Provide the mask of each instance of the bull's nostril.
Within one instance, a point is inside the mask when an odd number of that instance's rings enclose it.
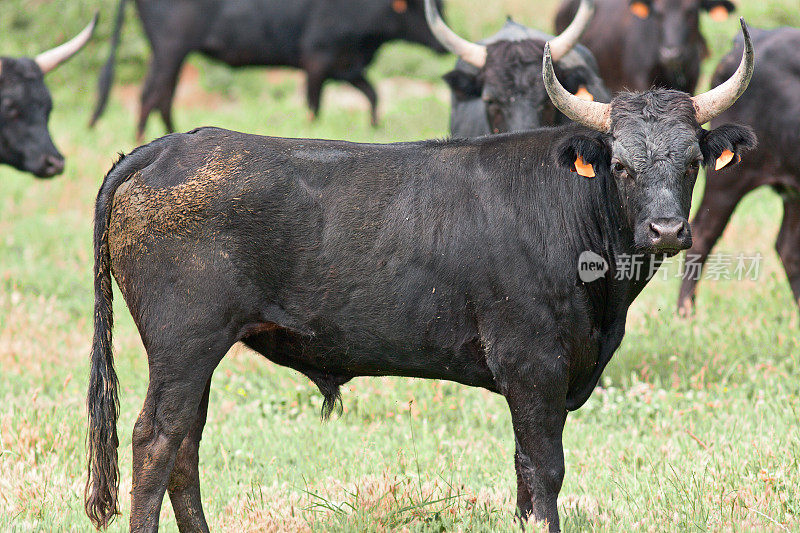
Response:
[[[654,223],[650,223],[650,236],[654,241],[660,239],[661,235],[660,227]]]

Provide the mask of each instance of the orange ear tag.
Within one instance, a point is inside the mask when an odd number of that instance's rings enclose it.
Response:
[[[642,19],[646,19],[649,15],[650,9],[645,3],[641,2],[635,2],[630,5],[630,10],[633,14]]]
[[[590,178],[595,177],[595,173],[592,165],[585,163],[581,156],[578,155],[574,163],[575,172],[584,177]]]
[[[731,151],[726,149],[722,153],[717,159],[715,165],[715,170],[719,170],[727,166],[734,158],[735,154]]]
[[[717,5],[716,7],[712,8],[709,12],[711,19],[716,22],[723,22],[728,19],[729,15],[728,11],[725,7],[721,5]]]
[[[594,98],[592,94],[587,90],[585,86],[581,85],[577,91],[576,90],[575,96],[583,100],[592,101],[594,101]]]
[[[406,12],[408,7],[407,2],[407,0],[393,0],[392,5],[393,10],[396,12],[401,14]]]

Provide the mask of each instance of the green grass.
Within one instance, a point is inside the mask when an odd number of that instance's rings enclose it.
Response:
[[[800,319],[773,245],[782,205],[773,192],[764,189],[748,197],[737,210],[718,250],[764,254],[758,282],[702,282],[696,318],[682,321],[673,314],[679,284],[675,278],[653,281],[630,311],[627,337],[604,375],[605,386],[568,420],[565,436],[567,474],[559,503],[564,528],[569,531],[725,531],[800,530],[800,390]],[[216,371],[201,453],[201,475],[206,513],[213,530],[416,531],[514,531],[513,437],[506,405],[498,395],[445,382],[391,378],[358,378],[345,386],[343,416],[322,425],[317,418],[322,398],[307,378],[236,347]],[[85,395],[91,327],[91,228],[94,195],[116,152],[131,150],[138,90],[128,85],[142,77],[148,49],[131,10],[121,52],[120,78],[106,116],[93,132],[85,128],[93,102],[96,70],[106,56],[114,3],[104,0],[98,38],[82,54],[47,78],[56,102],[50,129],[68,161],[64,176],[45,182],[0,166],[0,530],[89,530],[82,508],[85,461]],[[365,101],[355,92],[336,83],[328,86],[320,121],[307,122],[300,77],[288,71],[256,69],[235,72],[196,57],[191,60],[199,81],[182,86],[175,109],[178,126],[217,125],[255,133],[375,141],[407,140],[447,135],[448,95],[439,77],[453,63],[412,45],[388,45],[368,73],[383,93],[380,129],[369,128]],[[0,20],[0,49],[3,55],[34,53],[76,33],[94,10],[82,2],[4,0]],[[130,433],[147,385],[147,363],[138,335],[119,295],[116,300],[116,363],[120,378],[122,495],[130,490]],[[498,29],[506,12],[531,26],[549,28],[554,2],[495,1],[451,0],[449,11],[453,27],[475,40]],[[796,0],[739,3],[753,25],[800,24]],[[735,20],[717,25],[703,18],[713,55],[703,70],[709,73],[737,30]],[[166,531],[177,529],[168,501],[161,518]],[[130,502],[123,496],[123,515],[111,529],[125,529]],[[163,131],[154,119],[147,132],[152,139]]]

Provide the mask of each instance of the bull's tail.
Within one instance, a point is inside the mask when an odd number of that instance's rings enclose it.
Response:
[[[102,69],[98,81],[98,98],[96,106],[90,121],[89,126],[93,127],[104,111],[106,107],[114,76],[114,67],[117,49],[119,45],[127,0],[120,0],[118,6],[114,30],[112,35],[110,55],[106,63]]]
[[[91,354],[91,366],[87,398],[88,420],[88,475],[85,491],[85,511],[97,528],[106,527],[118,513],[118,495],[119,475],[117,449],[119,443],[116,429],[119,407],[117,388],[118,384],[113,362],[112,345],[113,311],[112,302],[113,296],[108,232],[114,195],[118,186],[125,181],[130,174],[121,168],[122,158],[106,176],[96,201],[94,231],[94,333]]]

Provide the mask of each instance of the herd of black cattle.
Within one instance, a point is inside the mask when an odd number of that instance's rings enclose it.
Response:
[[[85,510],[96,526],[104,527],[118,514],[117,385],[111,349],[113,275],[132,314],[148,354],[150,379],[144,406],[134,428],[131,531],[155,531],[164,494],[168,491],[181,532],[208,530],[200,499],[198,447],[206,417],[212,372],[230,347],[239,340],[270,360],[308,375],[324,395],[323,414],[327,417],[340,401],[339,386],[356,376],[391,375],[446,379],[495,391],[507,398],[514,428],[519,517],[548,521],[551,531],[560,529],[556,503],[565,471],[561,436],[567,413],[586,402],[624,334],[627,310],[664,257],[689,249],[704,261],[742,196],[765,183],[783,195],[785,209],[777,246],[794,295],[800,302],[800,151],[800,29],[743,30],[716,70],[710,91],[693,96],[707,48],[698,27],[701,10],[721,19],[735,9],[729,0],[580,0],[565,0],[556,17],[556,37],[509,20],[498,33],[476,44],[459,36],[443,21],[441,0],[158,0],[136,1],[154,55],[142,93],[138,135],[155,108],[172,131],[171,105],[182,61],[195,50],[232,65],[289,65],[307,72],[308,105],[316,115],[325,79],[346,80],[368,97],[375,123],[377,95],[363,73],[378,48],[389,40],[404,39],[459,56],[454,69],[443,76],[452,91],[451,139],[383,145],[262,137],[206,127],[164,137],[124,155],[104,178],[95,210],[95,314],[89,390],[89,460]],[[65,165],[46,128],[52,104],[42,76],[79,51],[92,36],[97,17],[76,38],[35,58],[2,58],[0,65],[0,161],[45,178],[61,173]],[[109,59],[101,74],[94,124],[107,104],[126,1],[120,0]],[[611,272],[587,283],[578,277],[578,258],[588,251],[604,260]],[[613,276],[617,257],[641,254],[644,268],[630,279]],[[687,219],[699,167],[707,167],[705,195],[691,228]],[[690,313],[697,279],[685,278],[678,309]]]

